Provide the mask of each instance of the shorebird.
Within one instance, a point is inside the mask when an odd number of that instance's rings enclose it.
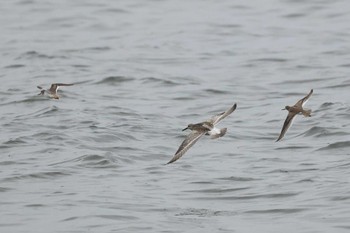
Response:
[[[282,139],[284,136],[286,132],[291,125],[295,116],[298,114],[301,114],[305,116],[306,117],[311,117],[311,110],[308,110],[303,108],[305,104],[308,100],[313,92],[313,89],[311,89],[311,90],[308,95],[307,95],[296,103],[294,106],[285,106],[285,108],[281,110],[288,110],[289,113],[288,114],[286,119],[284,123],[280,134],[276,142]]]
[[[50,98],[59,99],[59,95],[57,93],[59,87],[62,86],[71,86],[75,84],[72,84],[56,83],[54,83],[54,85],[53,83],[49,89],[44,89],[40,86],[38,86],[36,87],[42,91],[37,95],[44,95],[46,91]]]
[[[237,105],[236,102],[231,108],[224,112],[218,114],[214,116],[210,119],[206,121],[200,123],[194,124],[190,124],[185,128],[182,131],[189,129],[191,130],[191,132],[182,143],[178,149],[173,157],[167,164],[173,163],[174,162],[183,156],[203,135],[210,135],[210,139],[215,139],[224,136],[228,128],[224,128],[220,129],[215,127],[216,124],[223,119],[229,115],[236,109]]]

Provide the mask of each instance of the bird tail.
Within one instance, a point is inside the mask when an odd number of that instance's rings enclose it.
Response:
[[[311,117],[311,110],[303,110],[302,113],[305,117]]]
[[[227,128],[224,128],[220,129],[219,133],[211,135],[211,139],[215,139],[221,137],[225,135],[227,131]]]

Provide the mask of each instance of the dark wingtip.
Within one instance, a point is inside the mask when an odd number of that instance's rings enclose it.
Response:
[[[167,165],[173,163],[175,161],[170,161],[167,163],[163,165]]]
[[[237,103],[236,103],[233,105],[234,109],[234,111],[237,107]]]
[[[275,142],[277,142],[281,140],[282,138],[283,137],[279,137]]]

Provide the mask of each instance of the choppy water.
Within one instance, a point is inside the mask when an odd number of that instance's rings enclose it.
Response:
[[[333,1],[140,1],[45,1],[24,0],[2,2],[0,9],[0,54],[1,58],[0,117],[0,232],[287,232],[350,232],[350,204],[350,77],[350,2],[345,0]],[[200,122],[219,112],[225,110],[236,101],[238,109],[219,125],[229,129],[225,137],[215,140],[203,138],[178,161],[170,166],[162,166],[171,158],[187,133],[180,131],[189,123]],[[312,87],[314,92],[306,107],[313,109],[313,118],[304,118],[299,116],[282,141],[275,143],[286,115],[280,108],[294,103],[309,92]],[[51,100],[38,96],[37,84],[48,86],[54,82],[76,83],[74,87],[61,88],[61,100]]]

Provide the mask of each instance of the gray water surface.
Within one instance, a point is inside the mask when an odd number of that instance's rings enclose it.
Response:
[[[237,232],[349,232],[350,228],[350,77],[350,2],[345,0],[333,1],[257,1],[158,1],[154,0],[112,1],[47,1],[2,1],[0,8],[0,78],[1,82],[0,93],[0,232]],[[163,166],[170,160],[187,133],[181,131],[187,124],[200,122],[238,103],[237,110],[218,125],[229,129],[225,136],[215,140],[204,137],[174,164]],[[305,107],[314,110],[311,118],[298,117],[281,142],[275,143],[287,114],[282,107],[293,104],[311,90],[315,90]],[[54,82],[76,83],[72,86],[60,89],[61,99],[53,100],[38,95],[37,85],[48,86]]]

